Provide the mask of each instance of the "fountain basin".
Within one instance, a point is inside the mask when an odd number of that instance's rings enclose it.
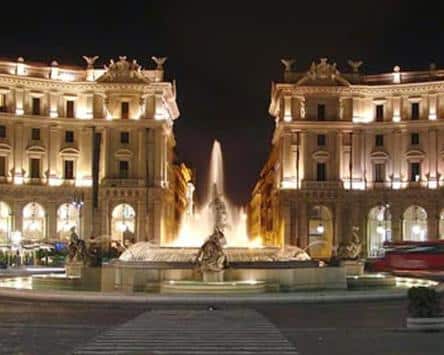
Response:
[[[331,289],[347,289],[347,284],[345,267],[319,267],[314,261],[303,261],[301,262],[250,262],[236,263],[223,271],[223,281],[228,283],[253,281],[262,282],[269,286],[284,291]],[[135,290],[142,291],[148,288],[154,289],[158,285],[171,281],[178,282],[202,282],[204,276],[190,263],[161,263],[139,262],[124,262],[117,260],[102,267],[102,281],[106,280],[106,284],[113,283],[117,289]]]
[[[263,293],[267,291],[267,283],[262,281],[232,281],[214,282],[192,281],[163,281],[160,285],[160,293],[173,293],[178,294],[189,293],[220,294],[242,294]]]

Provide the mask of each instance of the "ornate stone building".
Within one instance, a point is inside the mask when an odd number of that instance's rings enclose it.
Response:
[[[52,241],[65,239],[74,225],[81,237],[100,236],[104,238],[120,240],[126,238],[164,242],[172,239],[177,228],[174,224],[176,211],[175,184],[173,121],[179,116],[174,82],[165,82],[163,66],[166,58],[152,58],[156,64],[154,69],[144,69],[135,61],[122,57],[101,69],[94,68],[97,57],[85,57],[86,68],[60,66],[55,61],[48,65],[26,62],[20,57],[15,62],[0,60],[0,240],[6,243],[13,231],[19,231],[26,241]]]
[[[342,73],[324,58],[312,64],[307,72],[293,71],[293,60],[282,60],[285,68],[283,81],[272,85],[270,112],[276,123],[270,156],[253,191],[250,206],[250,230],[253,235],[261,235],[268,244],[292,244],[304,247],[311,244],[311,254],[328,258],[339,244],[350,239],[353,227],[357,228],[368,256],[376,256],[381,250],[382,242],[387,241],[444,239],[443,209],[444,165],[444,72],[431,65],[429,70],[412,72],[403,71],[396,65],[391,73],[365,75],[360,70],[361,62],[349,61],[350,71]]]

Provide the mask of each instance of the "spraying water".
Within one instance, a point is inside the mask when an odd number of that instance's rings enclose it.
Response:
[[[227,247],[261,247],[262,243],[260,237],[250,241],[247,232],[247,216],[244,210],[240,207],[234,206],[227,198],[224,191],[224,177],[223,160],[221,146],[219,142],[215,139],[212,149],[209,170],[209,176],[207,186],[207,193],[205,201],[202,207],[194,214],[186,214],[182,222],[177,238],[169,245],[179,247],[200,247],[211,233],[216,229],[220,229],[224,232],[227,242]]]

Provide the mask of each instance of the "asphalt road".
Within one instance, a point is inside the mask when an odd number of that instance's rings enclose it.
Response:
[[[216,306],[224,309],[250,308],[262,313],[269,320],[294,344],[299,354],[361,354],[394,354],[407,355],[444,354],[444,333],[426,333],[407,331],[404,327],[406,312],[406,303],[402,301],[385,301],[383,302],[367,302],[311,304]],[[151,309],[146,306],[50,303],[33,303],[10,301],[0,301],[0,354],[68,354],[81,344],[87,343],[103,331],[117,326]],[[154,309],[190,309],[189,306],[159,306]],[[208,305],[191,307],[197,309],[206,309]]]

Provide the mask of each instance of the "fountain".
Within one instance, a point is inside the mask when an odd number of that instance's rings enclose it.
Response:
[[[225,195],[222,150],[219,142],[215,141],[211,153],[208,186],[205,202],[194,214],[191,209],[187,209],[179,232],[175,240],[166,245],[155,245],[149,242],[139,242],[129,247],[119,258],[108,266],[116,271],[117,285],[128,284],[140,289],[148,284],[152,287],[160,287],[161,292],[231,292],[263,292],[271,287],[286,290],[301,289],[346,288],[345,271],[341,268],[332,268],[320,267],[318,261],[312,260],[305,251],[295,246],[264,246],[260,237],[250,238],[247,233],[247,218],[243,209],[233,205]]]
[[[0,282],[0,288],[15,288],[48,291],[60,290],[73,292],[86,291],[95,291],[105,295],[115,295],[117,291],[127,296],[137,292],[175,293],[184,294],[191,293],[242,294],[251,293],[345,289],[365,289],[385,287],[397,287],[403,282],[403,287],[420,281],[399,278],[378,274],[363,274],[355,270],[356,258],[362,246],[353,241],[338,250],[338,256],[352,261],[335,263],[336,266],[327,266],[310,258],[306,251],[322,241],[310,243],[305,250],[295,246],[264,246],[260,237],[250,238],[247,233],[247,219],[244,211],[230,202],[225,193],[223,179],[223,165],[221,145],[216,141],[213,146],[210,168],[207,196],[204,204],[194,212],[191,188],[188,194],[189,204],[184,216],[181,228],[175,240],[166,245],[156,245],[149,242],[139,242],[128,247],[122,254],[119,259],[115,259],[99,268],[86,266],[85,247],[73,231],[70,247],[64,274],[33,275],[27,278],[16,277]],[[426,286],[437,286],[429,281],[424,281]]]

